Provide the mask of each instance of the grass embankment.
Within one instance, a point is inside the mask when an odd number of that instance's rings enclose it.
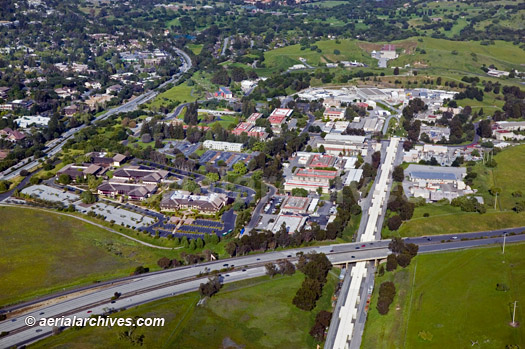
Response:
[[[525,244],[508,245],[503,256],[500,247],[480,248],[462,251],[422,255],[417,256],[407,269],[399,269],[395,272],[376,278],[376,285],[388,280],[394,281],[397,294],[388,314],[382,317],[376,309],[378,294],[378,287],[374,290],[363,339],[362,348],[470,348],[474,342],[476,347],[487,348],[504,348],[511,344],[523,345],[525,337],[523,326],[516,328],[508,326],[512,319],[512,302],[519,301],[515,319],[522,324],[524,312],[520,306],[525,300],[525,293],[521,292],[525,285],[525,262],[522,257],[525,252]],[[510,289],[506,292],[495,290],[498,283],[507,285]]]
[[[5,305],[75,286],[90,284],[97,281],[129,275],[137,266],[142,265],[157,269],[156,261],[163,256],[172,257],[174,252],[167,250],[156,250],[76,219],[51,213],[23,208],[0,207],[0,240],[3,247],[0,257],[0,279],[4,282],[0,296],[0,305]]]
[[[224,285],[217,295],[208,300],[204,306],[195,306],[200,298],[196,292],[154,302],[118,313],[118,318],[139,315],[143,317],[163,317],[167,320],[164,328],[139,328],[136,334],[144,334],[144,348],[220,348],[235,344],[247,348],[310,348],[315,347],[314,341],[308,333],[314,322],[315,316],[319,310],[331,310],[331,298],[338,280],[334,272],[329,273],[328,281],[324,288],[322,297],[313,311],[307,312],[298,309],[291,303],[304,278],[302,273],[298,272],[292,276],[262,277]],[[77,330],[68,330],[57,336],[51,337],[37,343],[34,347],[58,348],[66,345],[72,348],[100,348],[129,346],[129,342],[119,339],[118,335],[124,328],[92,328]]]

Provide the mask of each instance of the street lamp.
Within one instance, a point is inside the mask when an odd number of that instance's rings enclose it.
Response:
[[[504,233],[503,236],[504,240],[503,238],[503,249],[502,254],[504,254],[505,250],[505,245],[507,233]]]

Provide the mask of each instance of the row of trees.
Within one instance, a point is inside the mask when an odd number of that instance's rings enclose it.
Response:
[[[297,266],[298,269],[306,275],[301,287],[297,292],[292,302],[300,309],[307,311],[312,310],[315,306],[317,301],[321,295],[323,287],[326,282],[326,277],[332,266],[325,254],[321,253],[320,254],[312,253],[310,254],[300,256]]]

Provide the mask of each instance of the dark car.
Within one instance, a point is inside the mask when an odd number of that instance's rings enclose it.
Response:
[[[356,246],[355,249],[360,249],[360,247],[358,246]]]
[[[288,258],[292,257],[292,255],[287,255]]]

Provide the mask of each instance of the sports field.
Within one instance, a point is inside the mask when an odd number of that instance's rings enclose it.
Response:
[[[512,303],[517,300],[516,321],[525,324],[523,307],[525,295],[522,291],[525,286],[525,261],[523,257],[525,250],[525,244],[507,245],[504,256],[500,246],[453,252],[420,255],[415,258],[407,269],[401,269],[376,278],[376,286],[387,280],[394,281],[397,292],[388,314],[383,316],[376,311],[378,287],[374,291],[363,339],[363,348],[508,348],[507,345],[524,345],[525,333],[523,325],[517,328],[508,326],[512,319]],[[499,283],[508,286],[508,291],[498,291],[495,286]]]

